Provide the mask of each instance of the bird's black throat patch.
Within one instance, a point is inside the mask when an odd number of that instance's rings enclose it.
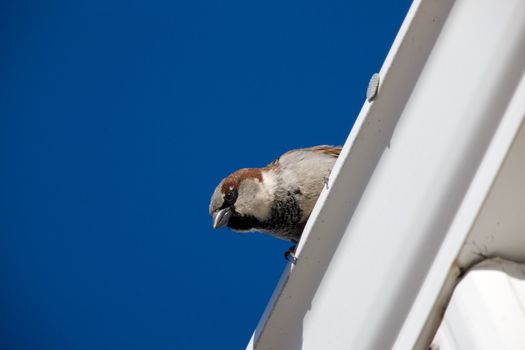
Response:
[[[261,229],[265,224],[255,217],[250,215],[241,215],[233,211],[227,226],[234,230],[241,231],[249,231],[255,229]]]

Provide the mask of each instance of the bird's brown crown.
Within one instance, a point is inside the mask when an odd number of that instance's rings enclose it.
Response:
[[[262,172],[260,169],[252,168],[245,168],[236,171],[227,177],[224,181],[221,186],[221,192],[224,193],[231,189],[238,189],[239,185],[242,180],[252,178],[257,180],[262,181]]]

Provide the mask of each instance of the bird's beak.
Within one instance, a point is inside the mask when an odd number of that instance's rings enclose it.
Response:
[[[212,218],[213,222],[212,223],[213,228],[216,229],[226,225],[228,222],[231,216],[232,212],[230,207],[225,207],[227,208],[220,209],[213,213]]]

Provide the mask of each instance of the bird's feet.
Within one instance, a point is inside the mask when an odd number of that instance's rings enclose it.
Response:
[[[296,264],[297,260],[297,258],[295,255],[297,245],[292,245],[288,250],[284,252],[284,256],[285,260],[286,260],[292,263],[292,264]]]
[[[326,190],[329,190],[329,177],[328,175],[324,177],[323,178],[323,183],[326,188]]]

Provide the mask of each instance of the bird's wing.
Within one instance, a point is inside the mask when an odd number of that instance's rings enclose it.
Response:
[[[339,156],[342,149],[341,147],[325,145],[319,145],[321,146],[316,146],[308,148],[302,149],[304,151],[310,151],[315,153],[326,154],[337,158]]]
[[[323,154],[331,156],[337,158],[341,152],[342,148],[337,146],[321,145],[306,148],[291,150],[283,154],[268,165],[269,168],[276,167],[278,166],[282,159],[294,154],[302,153],[307,152],[311,152],[319,154]]]

